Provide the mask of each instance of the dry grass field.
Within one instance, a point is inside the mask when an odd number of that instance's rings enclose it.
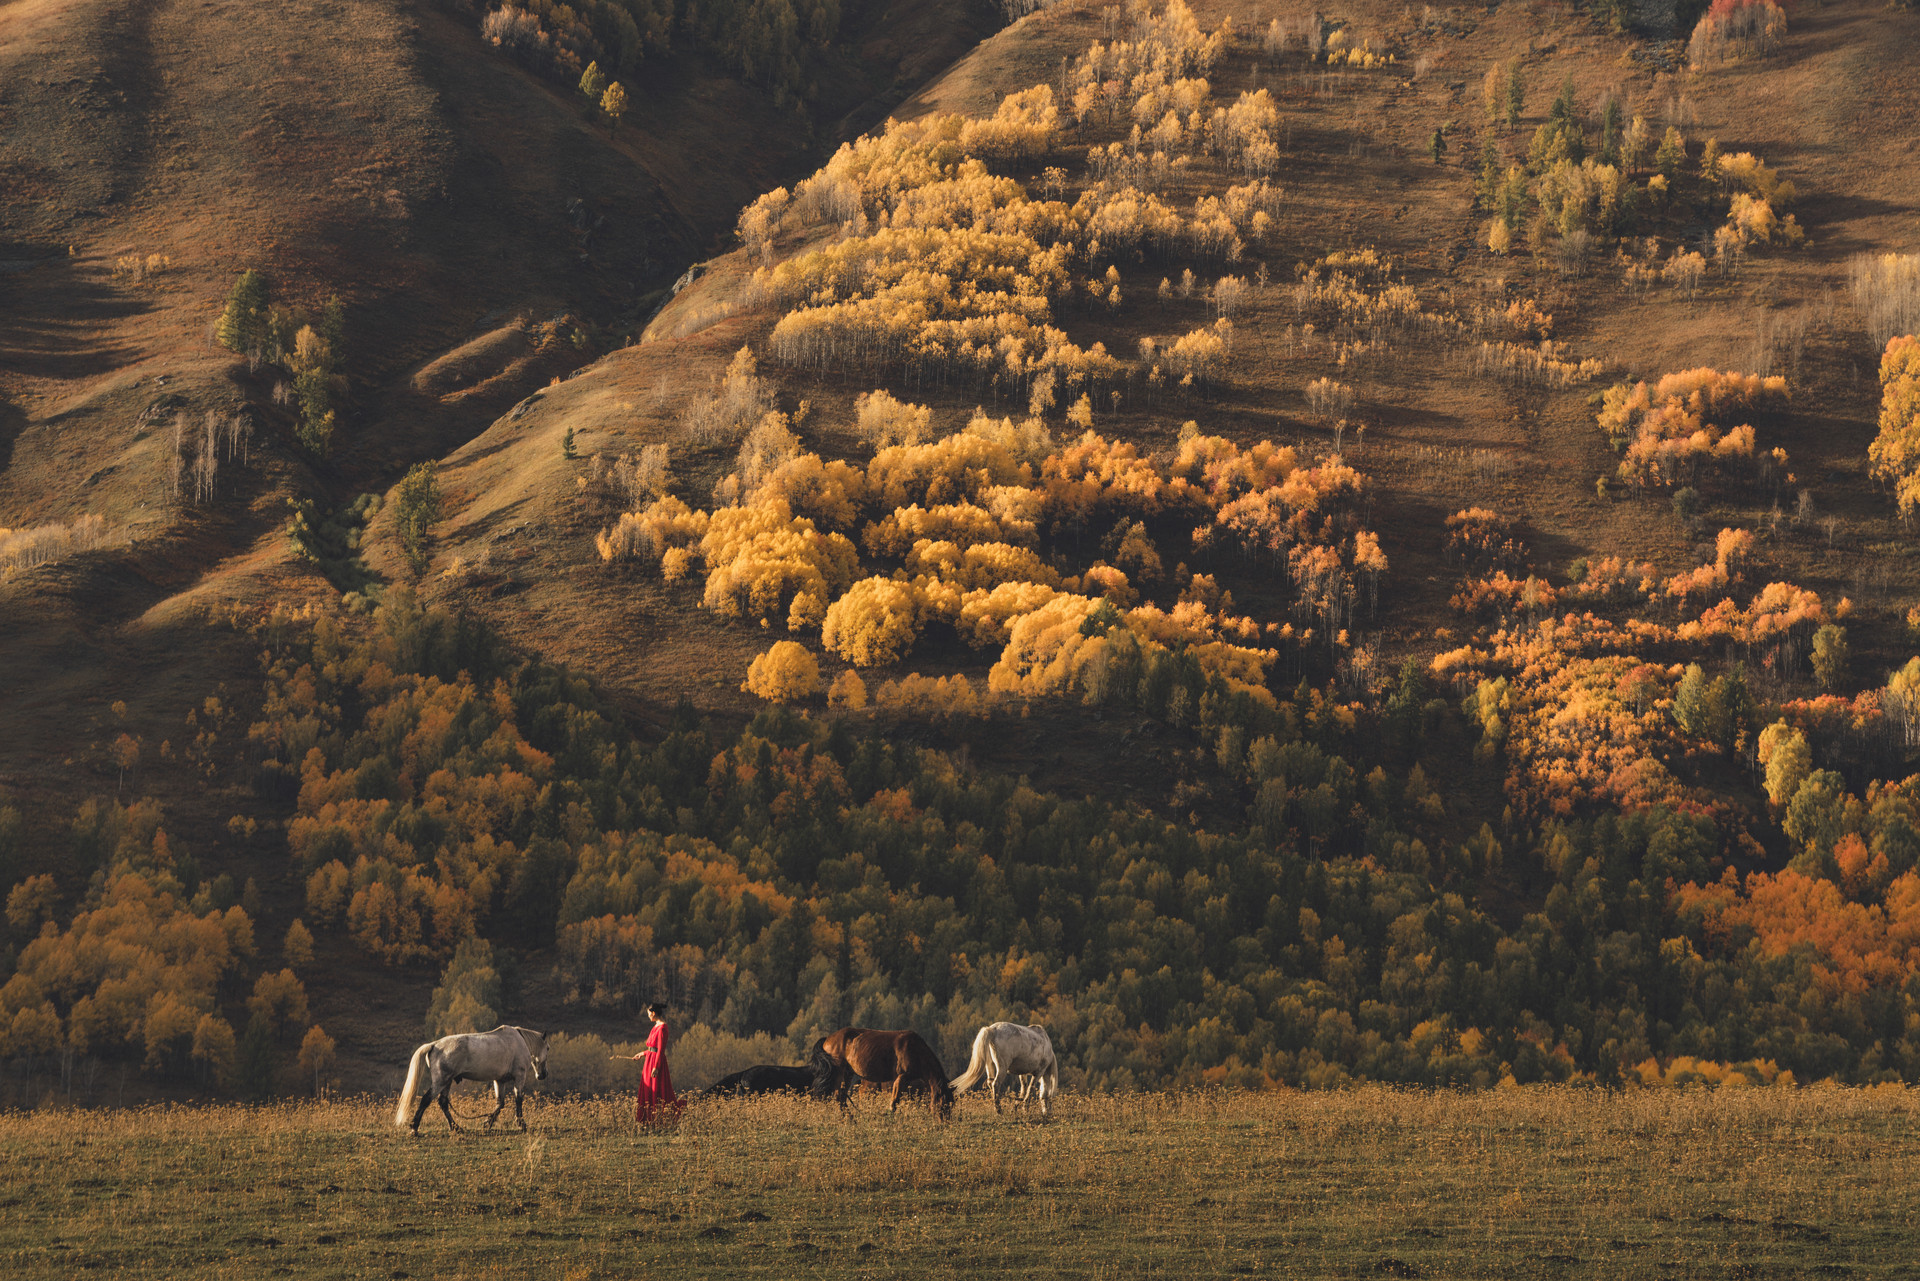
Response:
[[[1867,1278],[1913,1276],[1920,1229],[1918,1103],[1910,1091],[1593,1092],[1547,1089],[1471,1094],[1365,1090],[1329,1093],[1065,1097],[1051,1124],[995,1116],[975,1098],[945,1127],[915,1108],[890,1118],[871,1104],[843,1123],[829,1109],[789,1100],[696,1107],[676,1133],[636,1134],[626,1097],[534,1101],[528,1133],[406,1139],[378,1097],[282,1106],[13,1113],[0,1120],[0,1266],[15,1278],[99,1275],[509,1278],[529,1276],[1105,1276]]]

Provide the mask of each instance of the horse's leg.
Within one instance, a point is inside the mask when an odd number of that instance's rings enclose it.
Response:
[[[434,1052],[430,1047],[424,1065],[427,1080],[420,1083],[421,1089],[410,1124],[410,1131],[414,1137],[418,1138],[420,1122],[433,1097],[437,1083],[437,1072],[434,1061]]]
[[[450,1132],[458,1133],[462,1130],[455,1122],[449,1106],[449,1096],[454,1080],[449,1080],[441,1085],[436,1095],[438,1104],[446,1119]]]
[[[903,1089],[907,1079],[904,1074],[896,1074],[893,1084],[888,1111],[890,1115],[896,1111],[902,1095]]]
[[[837,1086],[836,1095],[841,1114],[846,1115],[849,1109],[849,1096],[854,1080],[854,1075],[851,1068],[843,1064],[837,1070]]]
[[[496,1079],[493,1083],[493,1090],[496,1100],[496,1107],[486,1120],[485,1128],[490,1130],[494,1127],[497,1117],[504,1108],[506,1103],[506,1090],[502,1081]]]
[[[527,1125],[524,1119],[523,1110],[523,1095],[517,1081],[513,1091],[513,1096],[516,1118],[519,1128],[524,1133],[527,1129]]]

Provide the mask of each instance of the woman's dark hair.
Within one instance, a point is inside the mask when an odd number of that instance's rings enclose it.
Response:
[[[650,1017],[659,1018],[664,1018],[668,1008],[662,1003],[654,1002],[648,1004],[645,1008],[646,1012]]]

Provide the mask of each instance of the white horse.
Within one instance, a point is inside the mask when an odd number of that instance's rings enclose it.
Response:
[[[509,1087],[512,1092],[516,1118],[523,1132],[527,1128],[522,1111],[522,1090],[529,1073],[537,1080],[546,1079],[546,1037],[540,1032],[505,1024],[489,1032],[451,1035],[419,1046],[412,1055],[407,1076],[394,1117],[394,1124],[408,1126],[417,1138],[419,1124],[428,1104],[436,1099],[451,1131],[459,1132],[447,1101],[453,1084],[461,1080],[491,1081],[497,1105],[485,1124],[491,1128],[505,1105]],[[414,1101],[425,1068],[429,1080],[426,1090]]]
[[[967,1070],[950,1084],[958,1096],[986,1078],[996,1111],[1000,1112],[1001,1096],[1014,1086],[1016,1078],[1031,1077],[1036,1085],[1043,1114],[1050,1115],[1050,1101],[1058,1089],[1057,1061],[1048,1033],[1038,1025],[1020,1025],[1003,1021],[984,1026],[975,1036]],[[1028,1089],[1023,1081],[1019,1098],[1023,1101],[1027,1098]]]

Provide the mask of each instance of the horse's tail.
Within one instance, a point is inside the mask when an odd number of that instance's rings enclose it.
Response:
[[[820,1038],[813,1047],[809,1059],[809,1068],[812,1074],[811,1092],[815,1098],[824,1098],[835,1079],[840,1065],[825,1050],[826,1038]]]
[[[412,1056],[394,1117],[394,1124],[405,1127],[409,1121],[408,1113],[413,1101],[432,1047],[431,1041],[418,1047]]]
[[[957,1096],[972,1088],[982,1080],[987,1072],[988,1044],[990,1028],[982,1027],[973,1041],[970,1061],[967,1069],[949,1084]]]

